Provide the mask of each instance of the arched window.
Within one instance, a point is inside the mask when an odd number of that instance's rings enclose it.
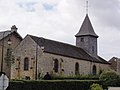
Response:
[[[24,69],[25,71],[29,70],[29,59],[26,57],[24,60]]]
[[[54,71],[57,73],[58,72],[59,64],[58,60],[56,58],[54,61]]]
[[[92,71],[93,75],[96,75],[96,67],[97,66],[93,65],[93,70]]]
[[[79,63],[77,61],[75,64],[75,75],[79,75]]]

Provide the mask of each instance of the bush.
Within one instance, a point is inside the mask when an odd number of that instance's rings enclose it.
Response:
[[[117,86],[117,84],[119,80],[119,76],[114,72],[108,71],[109,72],[105,72],[101,74],[99,79],[105,82],[103,83],[107,86]]]
[[[94,83],[90,86],[91,90],[103,90],[102,86],[98,84]]]
[[[39,81],[14,81],[10,82],[10,85],[7,90],[89,90],[91,85],[94,83],[102,84],[102,82],[97,80],[89,80],[91,81],[85,80],[43,80]]]

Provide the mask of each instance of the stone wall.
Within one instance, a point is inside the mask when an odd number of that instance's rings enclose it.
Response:
[[[46,72],[50,72],[52,74],[63,75],[67,75],[67,76],[71,75],[75,75],[75,63],[78,63],[79,65],[79,74],[82,75],[87,75],[92,74],[93,65],[97,66],[96,67],[97,74],[99,74],[100,70],[109,70],[109,65],[98,63],[88,61],[84,60],[76,59],[68,57],[66,57],[58,55],[47,53],[43,53],[43,57],[42,55],[40,62],[39,60],[39,65],[37,66],[42,66],[38,68],[40,69],[39,71],[43,73],[43,76]],[[58,73],[55,73],[53,69],[54,65],[54,59],[57,59],[59,63],[59,69]],[[63,70],[65,71],[62,71]]]
[[[29,37],[28,37],[24,39],[14,51],[13,53],[15,58],[15,63],[12,65],[11,70],[11,78],[14,79],[21,79],[26,77],[24,76],[30,76],[31,75],[30,70],[31,72],[30,67],[31,67],[34,73],[34,69],[32,67],[32,63],[34,63],[36,59],[35,55],[36,57],[36,45],[34,41]],[[30,61],[29,64],[30,64],[29,67],[29,71],[24,71],[24,60],[27,56],[28,57]],[[20,65],[20,66],[17,64],[18,62]]]
[[[80,37],[76,37],[76,46],[80,47],[85,50],[89,53],[95,56],[97,55],[97,38],[96,37],[88,36],[82,36]],[[84,40],[81,40],[82,39]]]

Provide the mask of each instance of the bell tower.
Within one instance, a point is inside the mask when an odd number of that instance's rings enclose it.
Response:
[[[78,33],[75,35],[76,39],[76,46],[81,48],[85,50],[87,52],[92,55],[97,56],[97,41],[98,35],[95,33],[89,18],[88,14],[86,14],[86,16]]]

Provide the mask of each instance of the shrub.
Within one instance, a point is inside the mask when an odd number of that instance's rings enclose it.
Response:
[[[91,90],[103,90],[102,86],[98,84],[94,83],[90,86]]]
[[[99,79],[105,82],[103,83],[108,86],[116,86],[119,79],[119,77],[115,72],[107,71],[109,72],[105,72],[101,74]]]

